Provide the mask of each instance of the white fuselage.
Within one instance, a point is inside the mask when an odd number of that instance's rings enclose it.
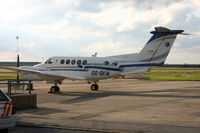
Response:
[[[35,70],[41,70],[41,68],[44,68],[43,72],[44,71],[52,71],[57,74],[67,78],[68,79],[89,80],[87,81],[94,80],[92,81],[97,80],[109,78],[113,77],[117,77],[133,73],[139,73],[144,72],[148,70],[149,66],[143,64],[147,64],[145,63],[135,61],[132,59],[125,59],[117,57],[63,57],[59,56],[61,57],[52,57],[48,59],[45,63],[43,63],[33,66],[34,68],[35,66]],[[41,80],[48,80],[48,79],[44,79],[44,77],[38,77],[38,75],[31,74],[25,73],[21,73],[21,76],[26,79],[32,79],[32,80],[41,78]],[[53,78],[46,77],[50,79],[51,80]]]

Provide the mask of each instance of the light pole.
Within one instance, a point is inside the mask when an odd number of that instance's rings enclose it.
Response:
[[[19,43],[18,45],[19,36],[16,36],[17,42],[17,62],[16,66],[19,67],[20,66],[19,59],[19,45],[18,47]],[[17,82],[19,82],[19,73],[17,71]]]

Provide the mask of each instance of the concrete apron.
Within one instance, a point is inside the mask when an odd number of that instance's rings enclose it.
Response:
[[[190,132],[195,133],[199,133],[200,129],[200,127],[193,127],[166,125],[157,125],[151,124],[133,123],[118,122],[106,121],[86,120],[76,120],[56,118],[44,117],[25,117],[27,116],[19,118],[17,125],[19,126],[38,127],[53,128],[68,129],[92,131],[105,132],[121,132],[125,133],[126,132],[143,133],[147,133],[151,132],[154,133],[167,133],[171,132],[176,133],[186,133]]]
[[[49,94],[42,88],[47,88],[47,86],[42,84],[38,84],[37,94],[38,94],[38,109],[25,110],[17,112],[19,118],[18,125],[34,126],[45,127],[69,129],[88,130],[102,131],[106,132],[110,131],[117,132],[151,133],[200,133],[200,100],[199,102],[200,97],[199,82],[173,82],[167,81],[163,82],[159,81],[146,81],[124,80],[115,80],[111,82],[107,81],[101,84],[103,90],[96,92],[90,92],[87,85],[74,83],[65,84],[62,88],[67,88],[60,94]]]

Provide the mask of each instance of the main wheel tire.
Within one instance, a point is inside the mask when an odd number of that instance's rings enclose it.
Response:
[[[98,91],[99,87],[96,83],[95,86],[96,84],[96,89],[94,90]]]
[[[97,91],[99,87],[98,86],[97,84],[92,84],[90,88],[91,88],[92,91]]]
[[[55,86],[56,92],[59,92],[60,90],[61,89],[57,86]]]
[[[55,93],[56,91],[56,86],[52,86],[50,89],[51,94],[52,93]]]
[[[52,93],[59,92],[60,90],[61,89],[57,86],[52,86],[50,89],[51,94]]]
[[[95,85],[93,83],[90,88],[92,91],[95,91]]]

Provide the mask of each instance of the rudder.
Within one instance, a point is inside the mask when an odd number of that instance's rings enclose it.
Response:
[[[183,30],[172,30],[162,27],[155,27],[155,31],[149,32],[153,34],[153,35],[143,48],[138,55],[138,61],[145,62],[158,63],[163,64],[165,61],[169,53],[174,42],[176,38],[177,34],[184,32]]]

